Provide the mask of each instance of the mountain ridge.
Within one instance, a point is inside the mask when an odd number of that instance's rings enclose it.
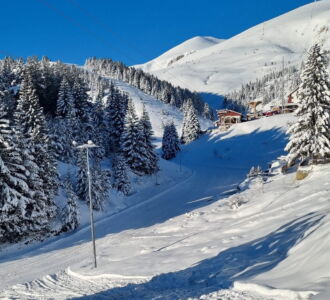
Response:
[[[210,46],[200,49],[182,57],[169,65],[168,58],[173,50],[189,45],[189,40],[173,48],[156,58],[144,64],[135,66],[175,85],[189,88],[194,87],[195,91],[223,95],[238,88],[243,84],[262,76],[274,70],[282,67],[282,61],[284,56],[285,66],[299,65],[310,46],[317,41],[326,47],[330,45],[329,33],[330,13],[330,1],[320,1],[305,5],[287,13],[248,29],[233,37]],[[183,47],[188,52],[188,48]]]

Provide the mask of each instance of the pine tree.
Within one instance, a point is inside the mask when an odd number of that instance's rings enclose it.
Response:
[[[162,158],[166,159],[167,160],[171,159],[175,157],[178,151],[180,151],[179,140],[178,134],[176,130],[175,126],[173,122],[169,124],[165,125],[163,134],[162,145]]]
[[[74,79],[73,87],[72,88],[72,92],[74,100],[75,107],[77,111],[77,115],[82,123],[85,121],[87,116],[86,115],[89,109],[88,104],[88,99],[87,88],[85,84],[82,80],[77,74]]]
[[[21,85],[20,94],[15,114],[15,124],[20,124],[21,131],[23,136],[33,148],[32,151],[37,165],[41,166],[39,175],[43,182],[43,190],[49,201],[49,205],[52,205],[52,199],[57,190],[57,173],[55,160],[52,152],[46,123],[44,115],[30,77],[30,76],[26,74]]]
[[[142,115],[139,121],[139,123],[141,130],[142,134],[142,138],[144,145],[144,149],[143,153],[146,157],[144,169],[144,174],[153,174],[159,170],[158,163],[158,158],[155,152],[155,147],[152,142],[153,136],[153,132],[152,127],[148,113],[144,105],[143,106],[143,110]]]
[[[105,203],[108,199],[108,192],[110,184],[110,180],[107,172],[101,169],[99,164],[96,164],[92,169],[91,171],[92,175],[92,193],[93,209],[98,210],[103,210],[105,206]]]
[[[129,195],[131,188],[130,182],[128,177],[126,164],[124,158],[120,155],[116,155],[118,156],[114,159],[113,166],[113,187],[120,191],[125,195]]]
[[[109,136],[109,148],[111,152],[117,152],[120,147],[120,142],[121,136],[124,130],[125,117],[127,108],[127,104],[128,100],[127,96],[119,94],[119,92],[112,85],[110,88],[110,92],[106,99],[105,105],[105,109],[108,126]]]
[[[298,97],[300,104],[295,113],[298,119],[290,128],[288,132],[291,136],[285,150],[289,152],[287,157],[288,165],[292,165],[298,160],[300,161],[324,158],[330,156],[330,85],[329,76],[327,70],[328,61],[325,53],[321,49],[317,43],[310,49],[304,69],[301,76],[301,83],[298,92]]]
[[[91,179],[91,189],[92,195],[93,209],[98,210],[103,210],[105,201],[108,197],[108,189],[110,184],[108,174],[100,168],[98,162],[94,162],[96,163],[90,165]],[[80,151],[78,155],[78,167],[77,194],[79,198],[89,204],[88,184],[87,163],[87,159],[85,151]]]
[[[71,134],[71,131],[68,131],[68,124],[67,119],[61,118],[56,117],[51,123],[50,131],[51,129],[50,137],[51,147],[56,159],[66,162],[72,162],[74,155],[74,149],[71,143],[75,140]]]
[[[46,198],[41,189],[42,182],[38,176],[38,166],[34,163],[32,155],[30,155],[28,145],[22,145],[23,139],[21,135],[17,131],[13,130],[1,107],[0,109],[0,242],[13,242],[18,240],[25,236],[41,232],[45,230],[48,231],[48,224],[54,215],[55,209],[52,203],[48,203]]]
[[[21,238],[28,229],[24,223],[24,219],[27,213],[26,211],[29,201],[19,189],[17,184],[19,181],[22,190],[27,193],[28,187],[21,176],[15,176],[15,175],[11,167],[13,165],[21,165],[19,154],[14,149],[12,139],[12,133],[8,120],[4,119],[4,115],[1,111],[0,126],[0,205],[0,242],[12,242]]]
[[[63,185],[64,189],[65,189],[67,202],[64,208],[63,208],[61,217],[62,217],[63,226],[62,229],[64,232],[74,230],[79,226],[80,222],[80,218],[78,204],[78,198],[76,194],[73,189],[71,181],[69,176],[67,176],[64,180]]]
[[[181,141],[183,143],[189,143],[195,140],[199,137],[201,131],[198,117],[197,116],[194,108],[191,101],[190,100],[186,106],[185,105],[184,112],[184,117],[182,130]]]
[[[137,174],[140,175],[144,174],[146,163],[147,165],[147,156],[146,156],[142,130],[137,116],[132,101],[129,101],[128,108],[125,120],[125,128],[123,133],[121,137],[121,151],[126,160],[127,165]]]

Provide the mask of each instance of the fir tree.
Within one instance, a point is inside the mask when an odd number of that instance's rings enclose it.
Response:
[[[137,116],[132,101],[129,101],[128,108],[125,120],[125,128],[121,138],[121,151],[124,156],[126,160],[127,165],[137,174],[141,175],[144,173],[147,162],[147,156],[146,156],[142,130]]]
[[[172,121],[172,123],[165,125],[163,134],[162,145],[162,158],[166,159],[167,160],[171,159],[175,157],[178,151],[180,151],[179,140],[178,134],[175,127],[174,123]]]
[[[199,137],[201,131],[199,121],[194,108],[191,101],[189,101],[189,103],[185,106],[184,115],[183,125],[182,129],[181,142],[184,143],[189,143],[195,140]]]
[[[83,123],[86,119],[86,113],[87,113],[89,109],[88,104],[88,99],[87,88],[85,84],[79,76],[75,76],[72,91],[75,107],[77,111],[77,115],[81,121]]]
[[[32,83],[30,76],[25,76],[21,85],[20,94],[15,114],[15,124],[20,124],[21,131],[23,136],[33,148],[31,151],[33,151],[37,165],[41,166],[39,175],[43,182],[43,189],[49,201],[49,205],[51,205],[53,196],[55,195],[57,188],[57,173],[55,161],[51,148],[45,118],[37,96]]]
[[[143,111],[139,123],[141,130],[142,134],[142,138],[144,145],[144,149],[143,153],[146,157],[144,169],[144,174],[153,174],[159,170],[158,163],[158,158],[155,152],[155,147],[152,142],[153,136],[153,132],[152,127],[149,116],[146,109],[144,105],[143,106]]]
[[[301,76],[301,83],[298,92],[298,97],[300,104],[295,113],[298,119],[290,128],[288,132],[291,136],[285,150],[289,152],[287,157],[288,165],[291,165],[298,160],[300,161],[330,157],[330,93],[329,91],[330,87],[329,76],[327,70],[328,61],[325,53],[321,49],[317,43],[310,49],[304,69]]]
[[[64,232],[74,230],[78,227],[80,222],[80,218],[78,204],[78,198],[76,194],[73,189],[71,181],[69,176],[67,176],[64,180],[63,185],[64,189],[65,189],[67,202],[65,206],[62,211],[61,217],[62,217],[63,226],[62,229]]]
[[[129,195],[131,188],[130,182],[128,177],[126,164],[124,158],[120,155],[116,155],[118,156],[114,159],[113,166],[113,187],[119,191],[120,191],[125,195]]]
[[[109,143],[109,148],[111,152],[117,152],[120,147],[120,142],[121,136],[124,130],[125,117],[127,108],[127,103],[128,99],[125,95],[121,95],[112,85],[110,88],[110,92],[106,99],[105,105],[105,109],[106,115],[108,121]]]
[[[49,222],[54,215],[55,208],[51,203],[47,202],[44,194],[41,189],[42,182],[38,176],[38,166],[34,163],[33,158],[29,153],[28,145],[22,145],[23,138],[17,132],[13,130],[9,122],[5,117],[5,113],[0,108],[0,206],[0,242],[14,242],[26,236],[44,231],[48,231],[48,226]]]
[[[109,180],[108,175],[105,171],[102,170],[97,162],[90,165],[91,186],[93,209],[97,210],[101,210],[104,208],[104,204],[108,197]],[[77,194],[79,198],[89,204],[88,184],[87,163],[87,159],[85,151],[80,151],[78,157],[78,167]]]

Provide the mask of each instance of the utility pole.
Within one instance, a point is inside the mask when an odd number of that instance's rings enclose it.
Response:
[[[94,267],[97,268],[96,248],[95,235],[94,221],[93,208],[91,188],[91,176],[89,160],[89,149],[98,147],[100,147],[96,145],[90,140],[85,144],[84,144],[77,146],[77,142],[73,142],[73,145],[78,149],[83,150],[81,149],[86,149],[86,158],[87,168],[88,188],[89,201],[90,217],[90,223],[92,239],[93,251],[94,263]]]

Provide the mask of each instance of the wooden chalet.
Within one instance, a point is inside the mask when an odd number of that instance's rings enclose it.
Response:
[[[216,122],[216,126],[220,128],[222,130],[226,130],[232,126],[233,125],[239,123],[241,123],[242,119],[242,114],[238,112],[232,110],[226,109],[222,109],[224,110],[218,110],[217,113],[218,117],[218,121]]]

